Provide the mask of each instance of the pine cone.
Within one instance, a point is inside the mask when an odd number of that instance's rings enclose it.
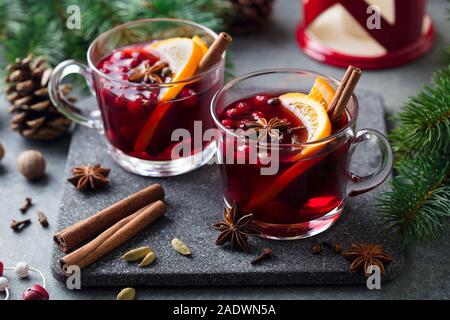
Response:
[[[11,128],[27,138],[38,140],[51,140],[60,136],[70,127],[71,121],[62,115],[52,104],[49,98],[47,86],[52,70],[46,63],[43,58],[39,58],[33,59],[33,55],[29,55],[23,59],[16,58],[16,62],[7,66],[6,89],[7,98],[12,105],[9,110],[13,115],[11,122]],[[61,88],[63,94],[67,96],[71,90],[70,86],[65,86]],[[74,98],[68,98],[70,101]]]
[[[231,2],[233,11],[228,19],[228,23],[230,31],[235,34],[241,34],[253,32],[257,31],[268,19],[272,13],[272,9],[274,0],[227,0]]]

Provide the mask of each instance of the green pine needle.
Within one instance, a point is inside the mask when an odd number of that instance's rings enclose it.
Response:
[[[397,116],[399,123],[398,127],[392,131],[390,138],[398,163],[408,158],[413,158],[417,155],[422,153],[447,152],[450,150],[450,101],[449,97],[450,93],[450,66],[445,70],[436,73],[433,86],[427,86],[414,97],[409,100],[406,104],[403,111]]]
[[[450,157],[436,154],[425,156],[420,156],[412,160],[405,160],[398,169],[398,174],[391,182],[391,190],[382,193],[377,204],[378,211],[383,219],[386,230],[395,233],[404,247],[416,243],[425,243],[441,237],[448,228],[450,213]]]
[[[20,21],[24,18],[24,13],[20,2],[8,0],[0,0],[0,39],[4,39],[8,33],[12,33],[17,32],[20,28]]]

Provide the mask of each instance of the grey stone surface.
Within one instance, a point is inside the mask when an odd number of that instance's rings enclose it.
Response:
[[[149,286],[162,285],[171,286],[200,285],[209,286],[213,285],[312,284],[360,283],[365,281],[361,273],[348,273],[348,262],[340,256],[325,250],[323,255],[312,255],[310,249],[313,242],[325,240],[333,243],[338,242],[348,247],[352,241],[367,243],[383,243],[395,259],[389,268],[388,279],[400,273],[403,267],[403,256],[396,246],[386,241],[377,228],[380,222],[372,207],[374,192],[349,199],[341,220],[331,229],[322,235],[307,240],[285,241],[252,240],[254,250],[248,254],[232,252],[228,247],[215,247],[214,241],[218,234],[210,225],[221,220],[223,206],[220,176],[218,166],[210,165],[185,175],[163,179],[139,177],[122,170],[108,157],[104,139],[88,128],[78,128],[72,139],[66,169],[67,173],[73,165],[99,163],[111,168],[109,189],[93,193],[80,193],[68,182],[65,186],[56,229],[61,230],[72,224],[153,183],[159,183],[165,188],[168,207],[168,214],[133,239],[82,271],[82,282],[84,286],[120,285],[125,286]],[[360,106],[359,128],[372,128],[385,133],[384,113],[381,96],[362,90],[358,95]],[[127,250],[146,245],[152,247],[158,256],[155,264],[144,270],[135,264],[129,264],[117,258]],[[366,174],[374,171],[381,162],[375,149],[365,150],[355,154],[353,164],[355,168],[365,168]],[[175,252],[170,245],[170,239],[177,237],[188,243],[193,252],[192,257],[186,258]],[[274,260],[254,267],[249,262],[263,248],[268,246],[274,249]],[[52,272],[61,280],[65,280],[60,271],[58,260],[62,255],[55,244]]]
[[[23,260],[42,270],[47,277],[47,287],[52,299],[114,299],[120,288],[86,288],[80,291],[70,291],[64,285],[51,277],[50,264],[52,260],[52,245],[51,236],[56,230],[55,224],[58,206],[62,196],[62,187],[68,174],[64,169],[69,141],[67,137],[50,144],[27,142],[9,130],[9,117],[6,106],[6,101],[2,95],[0,102],[0,141],[5,146],[6,155],[0,164],[0,259],[8,265],[13,265],[17,262]],[[364,285],[293,286],[205,287],[159,287],[147,289],[139,288],[136,296],[140,299],[349,299],[450,299],[450,236],[447,235],[444,239],[428,247],[415,246],[406,251],[404,271],[399,277],[382,285],[382,290],[368,290]],[[256,35],[235,38],[233,45],[234,59],[237,75],[262,68],[291,66],[314,70],[337,77],[343,73],[341,69],[323,65],[308,58],[299,51],[294,40],[294,32],[301,15],[300,0],[277,0],[273,17],[263,32]],[[421,59],[405,66],[387,70],[366,72],[359,86],[382,94],[389,114],[397,112],[407,97],[413,94],[424,84],[428,82],[433,71],[440,66],[440,54],[442,49],[450,43],[449,23],[446,19],[446,0],[429,0],[428,11],[433,18],[437,29],[437,41],[433,50]],[[38,183],[28,183],[17,173],[15,160],[20,152],[30,148],[40,149],[46,155],[48,166],[46,179]],[[10,231],[9,226],[10,219],[21,217],[18,209],[26,195],[31,195],[37,204],[26,216],[33,217],[33,224],[19,235]],[[33,277],[28,280],[19,280],[12,278],[10,284],[13,299],[20,299],[23,290],[38,279]],[[37,208],[46,211],[50,221],[49,230],[43,230],[36,222]]]

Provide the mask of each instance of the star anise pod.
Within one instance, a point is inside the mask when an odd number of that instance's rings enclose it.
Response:
[[[76,166],[72,168],[73,176],[67,179],[71,183],[80,191],[86,190],[87,188],[96,189],[104,187],[109,181],[107,178],[109,174],[111,169],[106,168],[102,168],[100,164],[93,164],[95,165],[83,166]]]
[[[283,131],[289,128],[290,122],[286,120],[280,119],[276,117],[272,118],[268,121],[262,117],[255,121],[248,121],[244,123],[248,129],[246,132],[246,135],[253,135],[257,134],[258,140],[263,142],[267,141],[268,135],[272,141],[280,141],[282,136],[281,137],[280,131]]]
[[[248,236],[259,236],[260,234],[259,230],[252,222],[253,214],[244,215],[240,206],[234,203],[230,210],[224,209],[224,221],[214,224],[213,227],[221,232],[218,237],[215,243],[217,245],[222,245],[230,241],[232,249],[238,248],[242,251],[249,251],[249,245],[247,239]]]
[[[147,61],[142,69],[138,67],[132,70],[132,74],[129,76],[128,80],[132,82],[141,83],[141,82],[146,83],[164,83],[164,78],[161,74],[163,69],[168,67],[168,64],[164,62],[157,62],[151,66]]]
[[[365,273],[366,277],[371,276],[367,272],[369,265],[375,265],[380,268],[381,274],[385,274],[385,267],[393,261],[393,257],[386,253],[381,245],[371,244],[361,244],[353,243],[350,249],[343,252],[342,255],[346,258],[352,262],[350,266],[350,271],[354,272],[362,268],[364,273]]]

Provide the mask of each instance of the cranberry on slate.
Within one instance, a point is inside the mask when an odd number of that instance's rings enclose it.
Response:
[[[230,108],[232,109],[228,109],[225,113],[226,117],[231,118],[236,118],[234,117],[238,116],[238,111],[234,108]]]
[[[248,103],[244,102],[238,102],[235,107],[235,108],[240,116],[241,115],[249,112],[251,107],[250,106]]]
[[[45,288],[38,284],[36,284],[24,291],[23,296],[23,300],[49,300],[49,295]]]
[[[222,125],[229,129],[234,129],[235,127],[235,121],[230,119],[225,119],[221,121]]]
[[[188,108],[192,108],[198,105],[198,98],[196,93],[194,90],[187,88],[183,88],[179,95],[180,100],[181,99],[180,103],[181,103],[183,107]]]

